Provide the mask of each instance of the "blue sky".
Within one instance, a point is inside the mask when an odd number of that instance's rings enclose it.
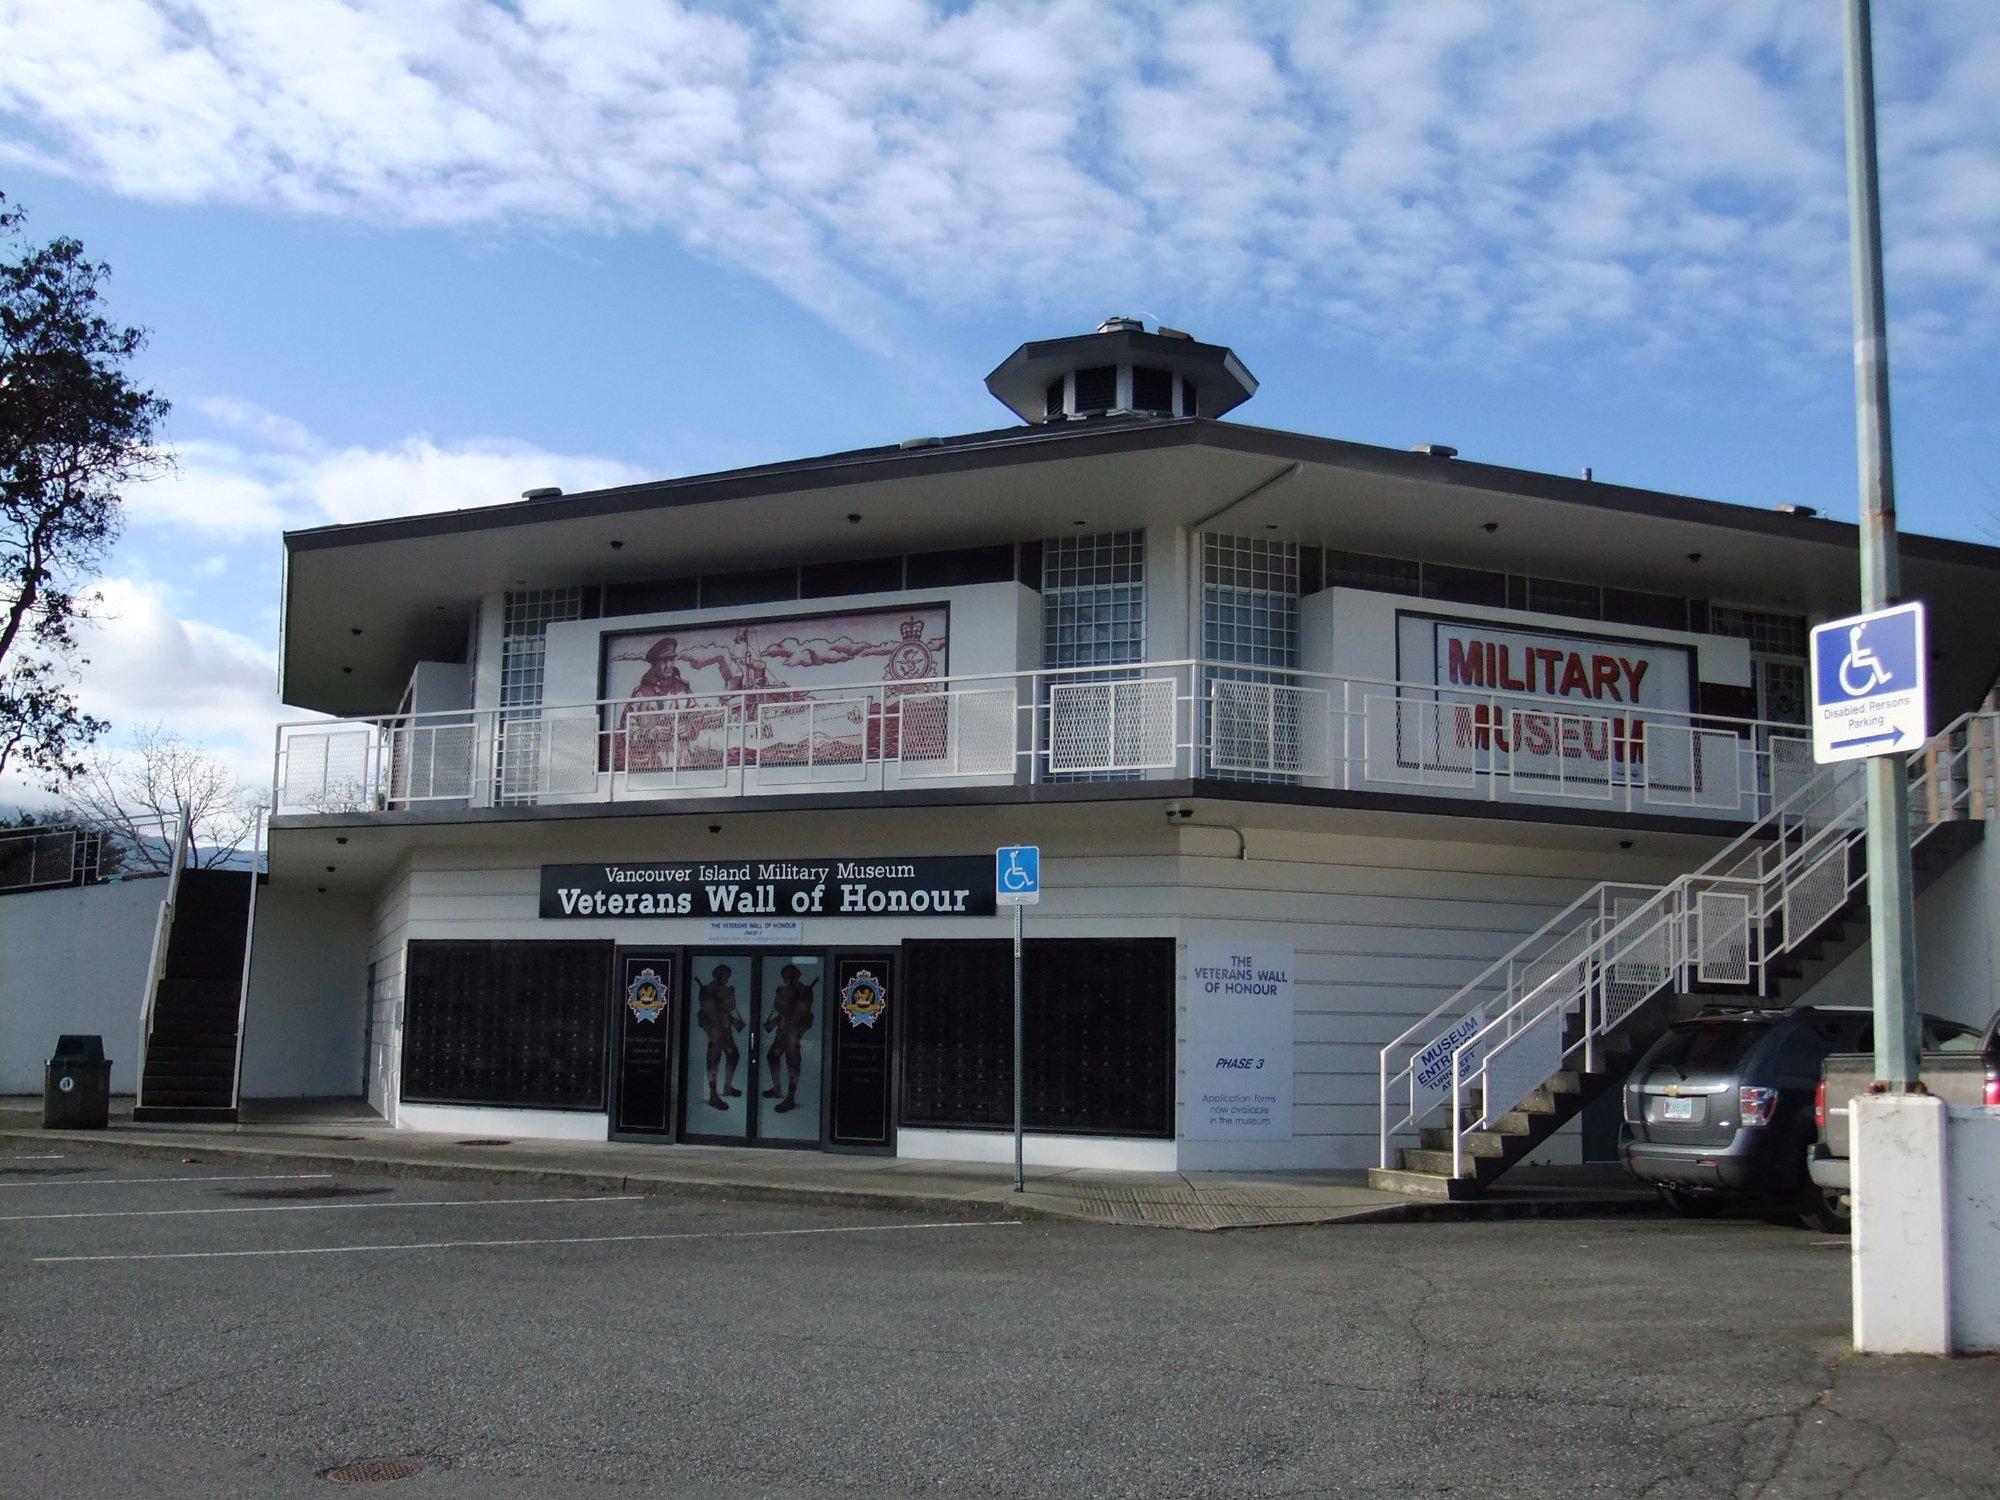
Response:
[[[755,8],[585,0],[366,5],[343,0],[0,0],[0,190],[30,209],[37,234],[74,233],[115,268],[115,310],[154,331],[143,374],[171,400],[180,475],[133,496],[84,690],[119,725],[159,721],[205,739],[254,776],[268,750],[281,528],[509,499],[541,482],[576,489],[1006,423],[979,380],[1013,345],[1133,312],[1235,347],[1264,384],[1240,420],[1398,446],[1442,440],[1479,459],[1764,505],[1795,500],[1847,518],[1856,510],[1837,7],[1786,0],[1424,0],[1423,4],[794,3]],[[2000,108],[2000,8],[1986,0],[1877,0],[1899,483],[1907,528],[2000,541]]]

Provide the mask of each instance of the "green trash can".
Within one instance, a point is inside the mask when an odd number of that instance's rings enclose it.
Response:
[[[102,1129],[108,1125],[111,1061],[105,1058],[101,1035],[66,1035],[59,1038],[55,1052],[46,1064],[43,1128],[82,1129]]]

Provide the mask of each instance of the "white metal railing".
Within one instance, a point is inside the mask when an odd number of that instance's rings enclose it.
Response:
[[[1785,797],[1811,772],[1809,747],[1790,726],[1628,705],[1598,707],[1572,700],[1185,660],[931,679],[317,721],[280,726],[272,771],[276,814],[383,811],[430,805],[476,806],[642,800],[1090,779],[1215,778],[1540,805],[1576,805],[1748,822]]]
[[[1466,1134],[1488,1127],[1574,1060],[1594,1069],[1601,1039],[1640,1005],[1672,989],[1725,984],[1761,994],[1770,962],[1805,941],[1865,883],[1864,839],[1866,799],[1857,765],[1819,771],[1697,870],[1658,887],[1611,882],[1599,884],[1381,1049],[1378,1062],[1380,1163],[1389,1166],[1393,1140],[1447,1107],[1452,1121],[1453,1175],[1463,1175]],[[1910,759],[1912,843],[1919,843],[1946,821],[1994,818],[2000,772],[2000,714],[1962,715]]]
[[[99,876],[105,833],[93,827],[67,825],[34,827],[0,831],[0,893],[95,883]]]
[[[142,998],[140,1048],[135,1085],[135,1106],[144,1106],[146,1066],[158,989],[164,975],[181,878],[192,850],[192,823],[190,815],[183,813],[174,834],[173,852],[167,873],[167,888],[156,915]]]

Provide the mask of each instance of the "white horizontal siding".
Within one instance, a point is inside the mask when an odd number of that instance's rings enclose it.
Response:
[[[1497,824],[1457,839],[1251,828],[1240,859],[1230,829],[1159,826],[1157,809],[1128,814],[1121,833],[1064,818],[1022,835],[1043,841],[1045,898],[1027,917],[1032,937],[1170,936],[1184,941],[1248,936],[1295,948],[1294,1140],[1276,1148],[1181,1142],[1181,1160],[1188,1166],[1360,1166],[1375,1159],[1378,1049],[1601,879],[1660,881],[1696,864],[1715,842],[1649,838],[1647,855],[1618,850],[1614,831]],[[402,998],[402,946],[408,939],[610,939],[626,943],[699,944],[707,937],[705,919],[539,919],[540,864],[574,861],[950,853],[982,847],[987,832],[968,817],[931,817],[892,837],[871,821],[864,841],[847,825],[799,820],[790,840],[766,830],[754,848],[676,830],[674,837],[608,820],[588,826],[522,830],[508,847],[427,849],[384,890],[376,911],[375,954],[383,997]],[[924,938],[1004,938],[1005,915],[985,918],[804,918],[802,942],[811,945],[893,943]],[[1437,820],[1410,818],[1412,830],[1434,833]]]

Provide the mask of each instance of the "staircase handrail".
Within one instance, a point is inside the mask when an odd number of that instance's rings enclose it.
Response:
[[[1530,949],[1547,950],[1601,917],[1607,898],[1640,890],[1653,894],[1666,888],[1641,882],[1600,881],[1382,1047],[1378,1055],[1379,1154],[1382,1167],[1389,1165],[1391,1135],[1415,1123],[1421,1114],[1413,1109],[1393,1125],[1390,1120],[1389,1099],[1391,1088],[1408,1079],[1417,1057],[1470,1017],[1476,1007],[1469,1000],[1501,973],[1509,973],[1516,963],[1531,963]],[[1775,830],[1781,843],[1784,817],[1797,816],[1814,799],[1841,781],[1845,767],[1819,768],[1772,810],[1737,834],[1695,873],[1704,873],[1735,858],[1746,846],[1770,844]],[[1390,1058],[1400,1048],[1408,1048],[1412,1055],[1391,1074]],[[1595,915],[1583,923],[1565,926],[1586,908],[1595,908]],[[1452,1019],[1416,1041],[1419,1033],[1447,1015]],[[1425,1115],[1438,1106],[1439,1100],[1420,1112]]]
[[[181,878],[192,843],[192,813],[184,809],[177,830],[168,876],[167,892],[157,911],[143,994],[138,1069],[134,1092],[135,1106],[144,1104],[146,1064],[150,1046],[152,1023],[158,988],[163,976]]]
[[[240,1091],[247,1011],[258,899],[259,865],[265,853],[267,824],[266,809],[260,804],[253,813],[252,849],[249,866],[246,924],[239,989],[234,1058],[232,1071],[229,1108],[240,1108]]]
[[[1482,1074],[1492,1062],[1487,1040],[1497,1029],[1507,1028],[1498,1048],[1580,999],[1583,1021],[1578,1039],[1559,1050],[1555,1071],[1581,1047],[1590,1058],[1597,1038],[1605,1028],[1602,1001],[1594,1022],[1590,1014],[1592,977],[1617,966],[1622,955],[1614,947],[1656,904],[1668,908],[1666,934],[1678,939],[1661,979],[1622,1011],[1619,1020],[1658,993],[1687,967],[1687,893],[1724,885],[1747,886],[1761,899],[1771,884],[1779,885],[1781,902],[1793,869],[1815,865],[1836,833],[1840,846],[1850,849],[1865,835],[1865,828],[1842,816],[1781,859],[1775,869],[1755,877],[1709,873],[1708,867],[1677,877],[1646,903],[1606,929],[1583,955],[1546,977],[1513,1005],[1452,1047],[1451,1086],[1453,1177],[1463,1176],[1464,1137],[1468,1129],[1481,1129],[1495,1117],[1490,1092],[1482,1100],[1480,1116],[1468,1126],[1463,1119],[1465,1058],[1474,1057]],[[1911,791],[1929,794],[1953,763],[1969,762],[1976,749],[1970,742],[1954,748],[1953,738],[1977,722],[2000,717],[1976,711],[1959,716],[1910,757],[1908,765],[1922,758],[1922,768],[1911,779]],[[1973,777],[1967,774],[1960,789],[1943,798],[1937,816],[1925,816],[1923,826],[1912,838],[1913,848],[1944,822],[1953,821],[1957,804],[1972,797]],[[1581,984],[1549,999],[1525,1022],[1518,1018],[1563,977],[1581,973]],[[1751,902],[1749,931],[1761,937],[1771,906],[1763,899]],[[1866,792],[1855,777],[1856,792],[1842,812],[1866,807]],[[1778,951],[1787,951],[1809,934],[1782,933]],[[1850,894],[1862,880],[1844,876],[1843,894]],[[1768,960],[1768,952],[1755,959],[1756,968]],[[1921,805],[1912,797],[1913,815]]]
[[[1642,882],[1600,881],[1491,964],[1452,995],[1408,1027],[1381,1050],[1386,1054],[1397,1046],[1408,1045],[1417,1031],[1455,1009],[1461,997],[1477,989],[1551,933],[1567,918],[1587,906],[1595,904],[1606,889],[1651,891],[1665,888]],[[1842,767],[1822,768],[1759,820],[1745,827],[1695,873],[1703,873],[1731,858],[1749,844],[1769,845],[1768,827],[1778,826],[1782,818],[1842,780]]]

